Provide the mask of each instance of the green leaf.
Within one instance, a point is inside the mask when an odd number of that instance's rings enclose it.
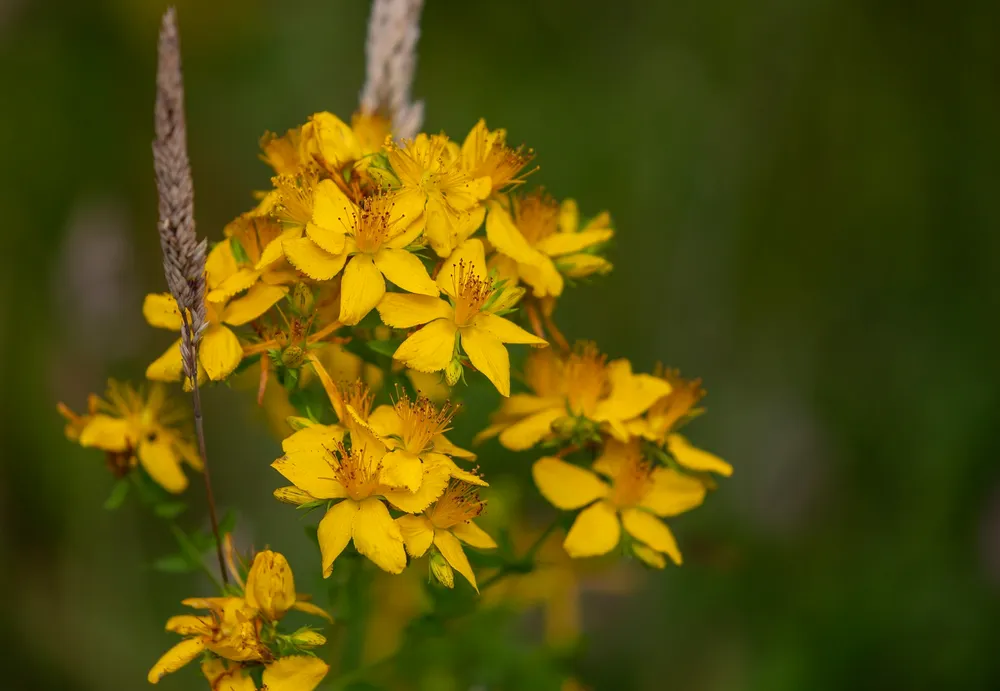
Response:
[[[182,554],[175,554],[159,558],[155,560],[152,566],[155,570],[167,573],[190,573],[200,568],[193,564]]]
[[[129,480],[123,477],[117,480],[103,506],[104,509],[110,511],[117,509],[122,505],[129,492],[130,487]]]
[[[238,238],[234,237],[230,237],[230,243],[232,252],[235,259],[238,264],[247,264],[251,263],[248,255]]]
[[[154,513],[158,516],[165,519],[171,519],[175,518],[187,509],[187,505],[182,502],[167,502],[158,504],[154,508]]]
[[[199,546],[197,539],[199,534],[188,536],[183,530],[176,526],[171,526],[171,530],[181,549],[183,555],[193,564],[200,564],[205,548]]]

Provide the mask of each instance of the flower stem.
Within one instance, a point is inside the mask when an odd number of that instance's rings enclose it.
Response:
[[[509,576],[516,573],[521,574],[528,573],[533,570],[536,565],[534,559],[537,552],[545,541],[557,527],[559,523],[558,518],[549,524],[546,528],[536,539],[528,549],[523,557],[513,562],[505,564],[497,571],[479,585],[480,593]]]

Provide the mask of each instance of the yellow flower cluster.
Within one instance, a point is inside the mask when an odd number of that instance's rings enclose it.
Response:
[[[186,637],[164,654],[148,672],[148,681],[153,684],[201,656],[201,668],[212,689],[228,689],[232,691],[259,691],[253,679],[253,671],[261,671],[262,691],[313,691],[329,671],[328,665],[310,653],[310,649],[323,645],[327,641],[323,635],[307,626],[287,635],[279,631],[278,624],[288,611],[295,609],[333,621],[325,611],[309,602],[307,597],[296,593],[293,574],[283,554],[265,550],[256,555],[244,581],[233,560],[229,559],[229,568],[239,587],[239,594],[219,597],[185,599],[181,604],[209,612],[201,615],[188,614],[171,617],[166,624],[166,630]]]
[[[635,374],[627,359],[609,361],[592,343],[580,343],[573,351],[560,355],[547,350],[531,354],[525,367],[525,380],[532,393],[517,394],[505,400],[490,426],[479,435],[479,440],[498,435],[500,443],[510,450],[525,450],[541,444],[559,448],[559,453],[535,461],[532,474],[540,493],[559,510],[580,510],[563,544],[571,557],[603,556],[619,545],[624,527],[627,551],[653,567],[664,568],[667,556],[678,565],[683,560],[671,530],[659,519],[674,516],[701,505],[708,487],[714,487],[710,473],[730,476],[733,467],[713,454],[696,448],[675,430],[702,411],[694,408],[704,394],[699,381],[687,381],[671,370],[657,375]],[[572,463],[562,458],[584,447],[596,455],[594,462],[584,465]]]

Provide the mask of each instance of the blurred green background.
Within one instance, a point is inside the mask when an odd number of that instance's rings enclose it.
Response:
[[[691,428],[692,439],[731,461],[737,470],[702,509],[673,522],[687,559],[684,567],[642,577],[641,591],[627,600],[598,595],[586,601],[587,651],[578,676],[596,689],[788,690],[1000,688],[1000,326],[1000,173],[1000,43],[996,39],[1000,5],[988,2],[928,3],[809,0],[681,2],[530,0],[491,3],[427,0],[415,94],[427,102],[427,128],[461,137],[480,115],[536,149],[541,169],[531,179],[560,197],[575,196],[586,214],[608,208],[618,227],[614,274],[567,294],[559,313],[569,337],[592,337],[614,356],[628,355],[644,370],[662,360],[706,381],[709,413]],[[208,583],[153,572],[147,564],[170,548],[169,535],[133,503],[115,514],[100,510],[112,482],[98,458],[64,441],[55,401],[80,409],[108,375],[137,377],[170,338],[143,325],[139,309],[144,291],[162,290],[150,152],[156,32],[163,3],[146,0],[0,0],[0,198],[4,243],[0,268],[0,455],[0,647],[5,689],[143,689],[146,669],[174,639],[161,626],[183,596],[205,591]],[[362,83],[366,2],[181,1],[179,7],[199,229],[213,238],[268,180],[267,168],[257,160],[257,138],[266,130],[283,131],[319,109],[350,115]],[[292,512],[268,497],[278,478],[266,465],[277,453],[247,395],[217,388],[208,394],[209,444],[221,501],[240,510],[245,542],[281,545],[299,572],[314,568],[315,557]],[[193,671],[164,682],[164,689],[202,688]]]

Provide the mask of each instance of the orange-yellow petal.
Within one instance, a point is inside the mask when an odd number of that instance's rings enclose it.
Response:
[[[181,342],[179,339],[170,346],[167,351],[148,366],[145,374],[146,378],[153,381],[170,382],[175,382],[180,380],[182,376],[183,366],[181,354]]]
[[[671,392],[671,385],[662,378],[644,374],[633,374],[631,364],[628,360],[620,359],[609,363],[607,369],[611,390],[609,397],[597,404],[594,419],[605,421],[615,420],[622,421],[633,418],[641,414],[660,398]]]
[[[414,255],[406,250],[383,247],[374,257],[375,264],[380,272],[390,281],[407,292],[436,297],[439,293],[438,286],[430,277],[423,263]]]
[[[463,542],[478,549],[495,549],[497,545],[493,538],[472,521],[457,524],[450,529],[452,534]]]
[[[319,658],[309,655],[296,655],[283,657],[267,665],[264,670],[262,679],[264,687],[269,691],[313,691],[322,681],[329,670],[329,666]]]
[[[404,488],[412,493],[419,489],[423,475],[423,468],[420,458],[416,455],[402,449],[388,452],[382,459],[382,469],[380,475],[380,482],[394,489]]]
[[[82,446],[98,448],[106,451],[121,452],[129,448],[132,431],[132,426],[126,418],[116,418],[103,414],[97,414],[90,417],[80,434],[79,442]]]
[[[540,253],[531,246],[517,227],[508,211],[496,202],[489,202],[488,207],[488,215],[486,219],[486,235],[496,250],[520,263],[535,264],[542,260]]]
[[[428,519],[423,516],[407,514],[395,519],[403,539],[406,551],[409,555],[415,558],[422,557],[432,543],[434,536],[434,528]]]
[[[319,182],[316,186],[314,192],[314,203],[312,219],[312,223],[335,232],[343,236],[353,227],[357,213],[357,207],[337,185],[333,180],[327,179]],[[337,253],[340,249],[331,249],[330,252]]]
[[[351,258],[345,268],[342,280],[340,322],[349,325],[358,324],[379,302],[385,293],[385,284],[382,274],[376,266],[371,256],[367,254],[358,254]]]
[[[205,644],[201,638],[189,638],[182,641],[166,652],[155,664],[148,674],[147,680],[152,684],[158,683],[165,675],[176,671],[193,660],[205,650]]]
[[[393,358],[404,363],[410,368],[425,372],[433,372],[445,369],[453,357],[456,336],[458,330],[454,322],[447,319],[436,319],[411,335],[395,351]]]
[[[288,291],[287,286],[271,285],[264,283],[255,283],[245,295],[229,302],[224,310],[222,319],[228,324],[236,326],[246,324],[261,316],[284,297]]]
[[[236,335],[227,327],[220,325],[210,325],[203,334],[199,350],[199,362],[204,368],[210,379],[214,381],[220,381],[226,379],[240,363],[242,359],[242,348]]]
[[[686,438],[679,434],[672,434],[667,439],[669,452],[674,456],[678,463],[692,470],[706,472],[713,472],[728,477],[732,475],[733,467],[727,462],[715,455],[693,446]]]
[[[346,498],[329,509],[319,524],[317,535],[321,553],[322,566],[324,578],[331,576],[335,559],[342,553],[351,539],[354,521],[360,510],[358,503]]]
[[[620,524],[614,508],[606,501],[599,501],[580,512],[562,544],[570,557],[577,558],[603,555],[609,552],[617,546],[620,538]]]
[[[474,318],[474,325],[489,332],[504,343],[540,345],[547,345],[546,341],[527,331],[505,318],[487,313],[481,313]]]
[[[451,567],[463,575],[478,593],[478,587],[475,575],[458,539],[447,530],[437,530],[434,535],[434,544]]]
[[[333,622],[333,618],[327,611],[320,607],[307,601],[297,600],[291,608],[304,613],[321,617],[330,622]]]
[[[682,562],[682,557],[672,532],[662,521],[650,513],[639,509],[626,509],[622,515],[622,523],[625,529],[630,535],[656,551],[667,554],[679,566]]]
[[[640,502],[641,506],[660,516],[670,516],[677,515],[701,505],[706,494],[705,485],[697,479],[671,469],[661,467],[654,470],[651,476],[652,483],[650,489]]]
[[[404,489],[385,489],[382,494],[394,507],[407,513],[414,514],[422,512],[443,494],[450,481],[450,475],[446,470],[431,466],[425,468],[425,472],[419,488],[416,492],[410,492]]]
[[[168,293],[147,294],[143,303],[143,316],[151,326],[176,331],[180,331],[182,324],[181,314],[175,299]]]
[[[538,443],[551,433],[552,424],[557,420],[566,417],[567,413],[564,406],[560,403],[559,407],[544,409],[512,424],[501,432],[499,436],[500,442],[505,448],[516,451],[526,450]]]
[[[565,510],[573,510],[584,506],[607,495],[610,488],[595,473],[555,457],[543,457],[535,462],[532,468],[533,478],[541,494],[556,507]]]
[[[406,565],[406,556],[403,544],[403,538],[397,525],[393,520],[386,506],[378,498],[368,498],[361,502],[358,511],[353,520],[352,533],[354,544],[357,550],[385,571],[395,574],[401,573]]]
[[[436,319],[445,319],[453,317],[453,308],[446,302],[436,297],[398,293],[387,293],[376,307],[383,322],[391,327],[403,329],[427,323]]]
[[[183,492],[189,483],[181,468],[181,460],[169,439],[162,436],[152,441],[145,439],[139,441],[137,452],[138,458],[142,466],[154,481],[169,492],[177,494]]]
[[[484,329],[474,326],[461,328],[461,342],[462,348],[469,358],[472,364],[492,382],[502,396],[510,396],[510,369],[508,352],[500,339]]]
[[[536,246],[538,250],[552,257],[580,252],[584,250],[608,241],[613,237],[615,230],[608,228],[581,231],[574,233],[554,233],[540,240]]]
[[[324,281],[331,279],[341,271],[347,258],[346,253],[331,254],[323,250],[307,237],[285,240],[282,245],[284,253],[290,264],[303,273],[314,280]]]

